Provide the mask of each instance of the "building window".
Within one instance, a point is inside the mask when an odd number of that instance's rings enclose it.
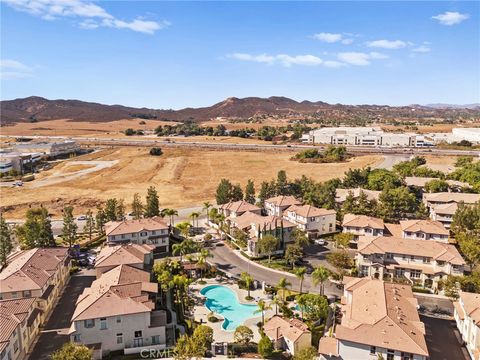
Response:
[[[119,316],[117,316],[116,321],[116,323],[121,323],[121,317]]]
[[[142,336],[142,331],[135,331],[134,333],[134,337],[137,338],[143,337]]]
[[[411,278],[418,278],[416,279],[420,278],[421,272],[420,270],[411,270],[410,274]]]
[[[395,351],[390,349],[387,349],[387,360],[394,360],[395,355]]]
[[[375,355],[376,353],[376,346],[370,346],[370,353],[371,355]]]
[[[88,320],[84,320],[84,327],[87,328],[93,328],[95,325],[95,320],[93,319],[86,319]]]
[[[31,292],[30,290],[27,290],[23,291],[23,296],[24,298],[28,298],[31,297]]]
[[[430,263],[431,259],[428,257],[423,257],[423,263]]]
[[[11,295],[12,299],[14,299],[18,298],[18,296],[17,292],[12,292]]]
[[[389,259],[393,259],[393,253],[386,253],[386,258]]]
[[[100,330],[103,330],[107,329],[107,322],[106,318],[100,318]]]
[[[78,343],[82,342],[81,341],[81,334],[74,334],[73,338],[73,342]]]
[[[117,344],[119,344],[123,343],[123,333],[118,333],[116,334]]]
[[[140,236],[147,236],[147,232],[142,232],[141,231]]]
[[[154,335],[156,336],[152,336],[151,338],[152,342],[152,345],[156,345],[160,344],[160,335]]]
[[[406,353],[402,352],[401,355],[401,360],[413,360],[414,358],[412,353]]]

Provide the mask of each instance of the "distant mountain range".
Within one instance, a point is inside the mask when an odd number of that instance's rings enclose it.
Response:
[[[68,119],[75,121],[107,122],[116,120],[137,118],[176,121],[206,121],[220,117],[244,119],[262,115],[291,118],[313,116],[317,119],[339,120],[358,119],[381,121],[387,119],[397,119],[402,121],[416,119],[452,117],[470,117],[480,115],[480,104],[475,104],[462,106],[437,104],[423,106],[419,105],[403,106],[398,107],[383,105],[353,105],[331,104],[319,101],[315,102],[307,101],[300,102],[284,97],[274,97],[264,98],[254,97],[240,98],[230,97],[223,101],[208,107],[196,108],[186,108],[178,110],[170,110],[128,107],[120,105],[107,105],[76,100],[50,100],[40,97],[33,96],[25,98],[1,101],[0,121],[3,126],[17,122],[31,122],[60,119]]]

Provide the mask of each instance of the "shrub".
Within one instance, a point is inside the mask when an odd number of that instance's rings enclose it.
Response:
[[[248,327],[244,325],[239,325],[236,329],[234,333],[234,339],[235,343],[244,344],[248,344],[253,338],[253,331]]]
[[[124,133],[127,136],[132,136],[136,134],[136,131],[134,129],[130,128],[129,128],[125,130]]]
[[[69,272],[70,274],[71,275],[78,272],[79,271],[79,267],[75,265],[71,267]]]
[[[161,149],[161,148],[154,147],[150,149],[150,155],[155,156],[159,156],[163,154],[162,150]]]
[[[266,336],[263,336],[259,342],[258,345],[258,351],[260,355],[264,358],[268,358],[272,356],[273,350],[273,344],[271,340]]]
[[[415,287],[412,287],[412,291],[414,292],[427,294],[431,294],[431,290],[425,288],[417,287],[413,286]]]

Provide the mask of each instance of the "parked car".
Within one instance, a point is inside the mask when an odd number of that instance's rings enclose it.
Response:
[[[326,243],[325,239],[319,238],[321,239],[315,239],[314,242],[316,245],[320,245],[322,246],[326,245]]]
[[[88,219],[87,218],[86,215],[81,215],[77,217],[78,222],[79,221],[83,221]]]

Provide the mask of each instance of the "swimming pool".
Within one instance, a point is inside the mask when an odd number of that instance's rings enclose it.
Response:
[[[224,321],[222,327],[224,330],[231,331],[235,330],[238,326],[243,324],[249,318],[261,316],[261,314],[254,314],[258,307],[257,305],[239,303],[237,295],[233,290],[221,285],[211,285],[204,288],[199,292],[207,298],[205,305],[207,309],[224,317]]]

